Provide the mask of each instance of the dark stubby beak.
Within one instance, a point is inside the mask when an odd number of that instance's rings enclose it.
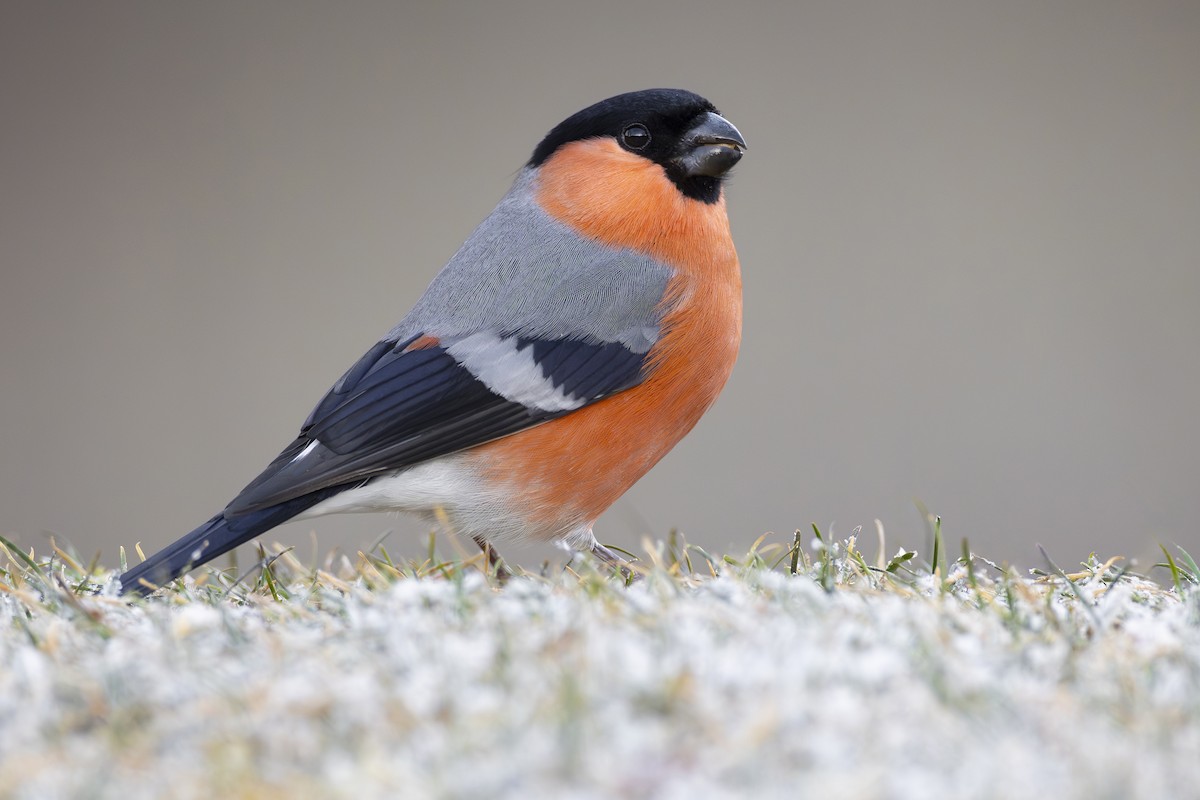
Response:
[[[746,147],[745,140],[735,126],[716,113],[706,112],[697,124],[687,131],[682,138],[679,156],[674,160],[687,177],[701,176],[721,177],[739,161]]]

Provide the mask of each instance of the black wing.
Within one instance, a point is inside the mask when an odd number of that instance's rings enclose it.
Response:
[[[224,513],[227,518],[258,511],[328,487],[352,485],[378,475],[499,438],[565,414],[641,382],[647,354],[637,353],[616,342],[594,343],[570,339],[534,339],[494,336],[492,342],[532,360],[539,370],[497,375],[466,365],[452,354],[453,341],[412,349],[417,337],[402,342],[382,341],[359,360],[318,404],[305,423],[298,438],[231,502]],[[522,388],[545,391],[552,387],[570,408],[542,407],[523,400]]]

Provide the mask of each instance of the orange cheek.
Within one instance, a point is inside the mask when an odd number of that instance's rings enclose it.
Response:
[[[719,268],[721,264],[736,260],[723,198],[716,203],[706,204],[683,196],[658,164],[624,150],[611,137],[574,142],[561,148],[539,170],[537,201],[547,213],[583,234],[611,246],[635,249],[683,271]]]

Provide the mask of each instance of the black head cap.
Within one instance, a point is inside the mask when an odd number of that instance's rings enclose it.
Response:
[[[707,121],[715,118],[725,124],[731,132],[729,140],[737,154],[728,166],[737,160],[745,144],[733,126],[721,119],[712,103],[695,93],[676,89],[649,89],[614,96],[579,111],[554,127],[534,150],[528,166],[538,167],[563,145],[576,141],[611,136],[625,149],[661,165],[683,194],[707,203],[717,202],[725,170],[706,170],[717,174],[699,174],[682,159],[696,143],[690,135]]]

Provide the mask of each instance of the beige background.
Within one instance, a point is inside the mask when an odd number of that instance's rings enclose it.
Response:
[[[1064,565],[1100,553],[1151,554],[1158,539],[1200,550],[1200,432],[1200,4],[1192,2],[787,2],[423,3],[6,3],[0,21],[0,532],[29,546],[50,531],[115,564],[117,543],[159,547],[215,512],[282,447],[329,384],[404,313],[434,273],[501,195],[541,135],[569,113],[616,92],[659,85],[688,87],[709,97],[745,132],[751,147],[728,192],[746,280],[744,352],[727,392],[694,434],[601,520],[600,539],[625,545],[676,526],[709,548],[742,550],[761,533],[818,523],[843,534],[881,517],[895,545],[925,546],[914,497],[942,515],[948,536],[994,558],[1036,565],[1038,540]],[[365,546],[389,526],[410,542],[423,525],[378,517],[334,518],[280,529],[284,541]]]

